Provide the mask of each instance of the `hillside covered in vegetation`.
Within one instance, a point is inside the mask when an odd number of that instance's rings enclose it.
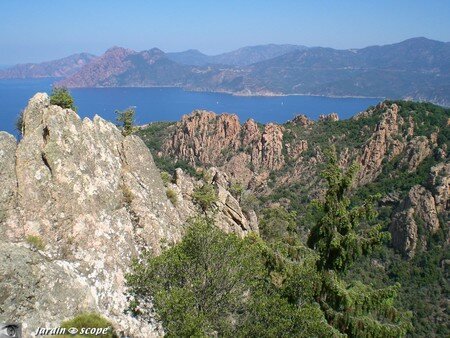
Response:
[[[344,171],[356,164],[354,180],[349,190],[349,206],[360,206],[363,200],[373,199],[377,216],[370,221],[361,222],[362,228],[370,229],[372,224],[377,224],[391,236],[381,245],[358,259],[341,277],[350,284],[358,280],[378,288],[401,285],[397,290],[400,309],[411,312],[413,327],[407,335],[417,337],[427,335],[448,336],[448,288],[449,182],[450,110],[430,104],[401,101],[386,101],[348,120],[339,120],[336,115],[324,116],[318,121],[312,121],[301,115],[282,125],[271,124],[261,125],[251,120],[241,124],[236,116],[202,111],[196,111],[176,123],[153,123],[137,132],[155,155],[155,161],[161,170],[171,173],[178,166],[195,176],[204,167],[217,167],[229,176],[229,188],[245,210],[255,210],[259,220],[259,232],[266,243],[279,240],[284,243],[298,242],[304,245],[322,214],[315,201],[323,201],[328,185],[321,174],[326,166],[329,149],[334,149],[337,154],[338,164]]]

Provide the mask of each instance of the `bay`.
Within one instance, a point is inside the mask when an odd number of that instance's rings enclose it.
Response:
[[[140,125],[156,121],[177,121],[185,114],[189,113],[196,109],[205,109],[220,113],[236,113],[242,123],[250,117],[261,123],[275,122],[283,123],[299,114],[304,114],[313,119],[317,119],[320,114],[338,113],[341,119],[349,118],[370,106],[378,103],[382,99],[372,98],[335,98],[315,96],[283,96],[277,97],[241,96],[219,93],[191,92],[176,88],[85,88],[71,90],[80,116],[92,118],[96,113],[105,119],[115,122],[115,111],[132,107],[136,108],[136,123]],[[0,80],[0,129],[15,134],[15,121],[18,115],[26,106],[29,99],[37,92],[51,92],[51,87],[56,79],[26,79]]]

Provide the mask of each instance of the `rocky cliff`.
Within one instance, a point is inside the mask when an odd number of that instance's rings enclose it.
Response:
[[[392,245],[407,256],[411,257],[416,253],[416,248],[420,245],[422,249],[426,249],[428,237],[436,233],[440,227],[435,200],[432,194],[422,186],[416,184],[409,192],[407,196],[398,207],[394,215],[389,229],[392,234]]]
[[[250,119],[241,125],[236,115],[223,114],[219,115],[212,112],[198,110],[184,117],[174,126],[172,134],[165,142],[162,149],[164,155],[173,158],[187,161],[192,165],[200,164],[208,166],[223,166],[224,170],[235,180],[247,182],[252,178],[252,173],[262,170],[267,171],[281,169],[286,161],[283,152],[283,127],[272,123],[260,127],[254,120]]]
[[[394,104],[395,105],[382,107],[385,111],[382,116],[380,121],[377,125],[373,134],[364,146],[363,153],[359,156],[358,161],[361,165],[361,169],[359,173],[359,183],[364,184],[373,181],[380,173],[382,169],[382,162],[387,157],[391,159],[399,154],[403,150],[404,144],[395,137],[399,135],[400,127],[403,125],[404,121],[398,114],[398,106]]]
[[[164,133],[157,133],[162,147],[155,150],[160,157],[172,160],[183,160],[194,166],[214,166],[226,173],[232,181],[243,183],[244,187],[265,198],[284,196],[286,206],[298,205],[299,195],[304,206],[314,198],[320,198],[324,186],[319,174],[326,157],[326,149],[333,145],[339,153],[341,166],[347,167],[355,161],[360,167],[354,189],[371,189],[390,196],[398,195],[394,202],[395,211],[391,228],[395,248],[411,257],[414,253],[418,239],[413,220],[417,215],[424,218],[426,233],[431,234],[439,227],[438,214],[448,221],[448,193],[449,189],[448,174],[448,138],[446,131],[450,110],[426,104],[412,104],[405,102],[390,102],[386,101],[359,114],[352,119],[340,121],[336,114],[322,115],[319,121],[312,121],[301,114],[282,126],[273,123],[262,125],[250,120],[241,125],[236,115],[220,114],[204,111],[197,111],[183,117],[181,121],[167,127]],[[146,141],[153,136],[144,128],[140,134]]]
[[[158,254],[164,245],[169,245],[181,239],[187,216],[195,216],[198,210],[190,200],[190,191],[183,188],[191,182],[189,177],[177,177],[181,202],[176,207],[167,197],[167,189],[147,147],[138,136],[123,136],[117,127],[97,116],[92,120],[79,118],[73,111],[50,105],[47,94],[35,94],[24,111],[24,134],[19,143],[10,135],[0,131],[0,233],[3,239],[1,250],[4,254],[0,260],[0,322],[15,321],[23,322],[26,337],[38,326],[53,327],[83,311],[98,311],[111,321],[117,329],[136,337],[152,337],[162,334],[157,323],[143,323],[123,313],[127,306],[124,276],[133,260],[145,249]],[[224,183],[213,183],[220,196],[215,208],[217,223],[222,229],[244,235],[253,228],[238,204],[227,191]]]

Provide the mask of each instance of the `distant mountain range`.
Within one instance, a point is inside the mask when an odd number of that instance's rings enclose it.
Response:
[[[264,61],[293,51],[304,50],[308,48],[306,46],[285,44],[280,45],[274,44],[270,44],[266,45],[252,46],[245,47],[229,52],[217,55],[211,56],[206,55],[197,50],[188,50],[183,52],[171,53],[167,53],[168,58],[176,62],[187,65],[191,65],[202,66],[210,64],[217,64],[237,66],[245,66],[262,61]]]
[[[25,78],[64,77],[67,77],[72,75],[96,58],[94,55],[86,53],[79,53],[57,60],[40,63],[34,63],[20,64],[0,71],[0,79]]]
[[[246,47],[231,52],[213,56],[206,55],[195,49],[177,53],[166,53],[156,48],[139,52],[119,47],[113,47],[98,58],[89,54],[78,54],[64,59],[38,64],[19,65],[0,72],[0,78],[27,77],[64,77],[59,84],[71,87],[143,87],[162,86],[179,87],[189,90],[227,92],[239,95],[285,95],[290,94],[336,96],[363,96],[413,99],[430,101],[443,105],[450,106],[450,43],[431,40],[424,38],[414,38],[396,44],[344,50],[318,47],[310,48],[298,45],[266,45]]]

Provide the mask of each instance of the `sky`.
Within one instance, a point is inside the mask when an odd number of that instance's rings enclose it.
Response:
[[[197,49],[207,54],[216,54],[245,46],[272,43],[284,43],[331,47],[340,49],[365,47],[371,45],[395,43],[409,38],[422,36],[441,41],[450,41],[450,0],[282,0],[275,1],[257,0],[184,0],[122,0],[0,0],[0,66],[28,62],[38,62],[60,58],[77,52],[88,52],[98,55],[113,46],[121,46],[140,51],[156,47],[168,52]]]

